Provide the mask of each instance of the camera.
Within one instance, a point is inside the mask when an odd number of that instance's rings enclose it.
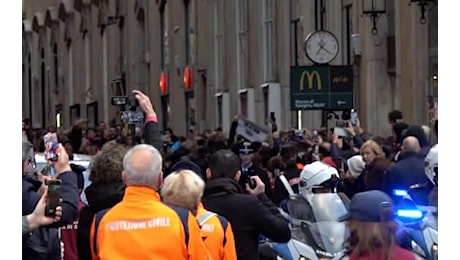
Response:
[[[118,96],[112,97],[112,105],[116,106],[127,107],[128,109],[121,112],[120,115],[121,122],[124,124],[132,125],[143,124],[145,119],[144,114],[142,111],[136,110],[139,106],[139,102],[136,98],[135,94],[132,93],[127,96]]]
[[[136,110],[136,109],[139,105],[139,103],[134,94],[133,95],[132,93],[127,96],[118,96],[112,97],[112,105],[117,106],[128,106],[130,110]]]
[[[251,189],[257,188],[256,187],[257,185],[255,180],[251,178],[253,176],[249,175],[248,174],[246,181]]]

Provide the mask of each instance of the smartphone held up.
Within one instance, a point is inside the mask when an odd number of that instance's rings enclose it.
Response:
[[[350,115],[350,121],[352,125],[353,126],[357,126],[358,122],[358,113],[353,109],[352,108]]]
[[[58,139],[56,133],[47,133],[44,137],[45,150],[44,154],[45,158],[45,160],[56,161],[58,160],[59,156],[59,144]]]
[[[45,216],[55,217],[56,213],[56,209],[59,205],[60,204],[61,192],[61,180],[59,179],[51,179],[53,180],[48,180],[48,190],[46,204],[45,212]]]

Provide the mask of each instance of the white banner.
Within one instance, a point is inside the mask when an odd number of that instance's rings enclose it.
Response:
[[[238,125],[236,129],[236,134],[242,136],[251,142],[262,142],[266,141],[266,140],[269,135],[269,131],[264,127],[260,126],[253,122],[242,117],[239,117],[238,121]]]

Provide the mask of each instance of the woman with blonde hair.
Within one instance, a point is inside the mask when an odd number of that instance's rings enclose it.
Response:
[[[166,177],[161,188],[161,196],[164,203],[189,209],[196,217],[202,232],[202,237],[211,258],[211,259],[236,260],[236,252],[233,232],[230,223],[223,217],[212,212],[205,210],[201,202],[205,184],[202,178],[196,173],[187,169],[183,169],[178,171],[173,172]]]
[[[368,140],[361,146],[360,150],[360,154],[365,163],[365,169],[362,174],[364,183],[364,190],[358,190],[357,192],[377,189],[379,190],[383,190],[383,181],[386,169],[391,165],[391,161],[387,159],[384,152],[382,148],[378,143],[373,140]]]
[[[348,254],[342,260],[413,260],[424,259],[419,256],[399,246],[396,242],[396,233],[398,226],[394,219],[394,213],[392,200],[385,192],[375,190],[355,194],[352,198],[349,205],[348,213],[340,218],[339,221],[347,221],[347,226],[350,234],[347,243]]]

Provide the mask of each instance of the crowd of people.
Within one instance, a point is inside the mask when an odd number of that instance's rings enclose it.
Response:
[[[171,129],[160,132],[155,111],[148,96],[135,89],[140,108],[145,114],[145,125],[136,134],[136,142],[131,146],[129,134],[123,127],[112,126],[107,129],[103,122],[95,129],[86,127],[87,121],[79,119],[69,131],[57,131],[62,148],[58,161],[50,162],[62,184],[62,198],[55,217],[47,217],[43,215],[47,193],[46,182],[40,169],[30,169],[30,150],[43,151],[42,133],[35,134],[29,130],[27,120],[23,122],[23,259],[252,259],[259,259],[258,245],[261,237],[284,244],[292,238],[289,224],[279,211],[292,195],[308,191],[301,190],[312,183],[312,176],[324,172],[328,173],[307,192],[341,192],[351,199],[350,208],[368,198],[368,203],[391,202],[392,190],[400,188],[418,187],[413,200],[422,205],[437,205],[437,147],[430,137],[437,136],[437,113],[432,113],[435,117],[431,128],[406,123],[401,112],[392,110],[388,117],[392,133],[391,137],[379,137],[365,131],[358,122],[354,125],[345,118],[344,136],[327,127],[301,131],[277,131],[276,126],[268,139],[262,142],[252,142],[236,134],[237,121],[233,123],[227,134],[220,129],[199,134],[191,130],[188,136],[176,136]],[[391,222],[392,208],[384,214],[388,227],[359,239],[367,222],[377,224],[384,220],[375,217],[375,207],[359,207],[341,220],[347,221],[351,236],[347,244],[350,249],[349,259],[367,259],[374,254],[383,256],[377,259],[418,259],[413,254],[395,244],[395,223]],[[91,184],[83,190],[82,172],[69,162],[75,152],[93,155],[89,178]],[[61,235],[67,225],[72,225],[76,219],[78,223],[73,236]],[[84,191],[88,202],[84,204],[79,198]],[[430,152],[436,149],[436,159]]]

